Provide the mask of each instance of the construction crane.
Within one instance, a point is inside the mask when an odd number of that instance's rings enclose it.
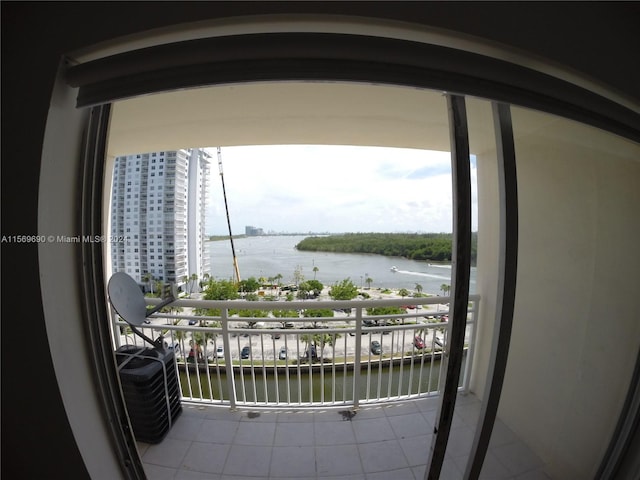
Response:
[[[231,245],[233,260],[233,264],[237,283],[241,282],[238,263],[235,251],[231,226],[228,206],[225,187],[223,171],[221,149],[220,147],[217,147],[217,151],[219,170],[220,176],[222,183],[223,194],[225,206],[227,220],[229,232],[229,236]]]

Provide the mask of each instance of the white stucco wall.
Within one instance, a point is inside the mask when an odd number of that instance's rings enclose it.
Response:
[[[111,433],[101,406],[102,402],[101,394],[96,387],[88,338],[83,320],[81,277],[77,267],[80,243],[66,243],[57,236],[78,236],[78,198],[80,186],[81,164],[80,150],[88,112],[75,108],[76,91],[66,87],[61,78],[53,92],[45,134],[39,191],[38,235],[48,237],[47,242],[38,244],[42,297],[48,341],[58,384],[69,422],[87,469],[92,478],[121,478],[122,474],[117,450],[112,442]]]
[[[593,477],[612,435],[629,383],[640,343],[640,304],[637,297],[640,290],[640,256],[638,252],[640,229],[640,146],[594,129],[547,115],[514,108],[513,113],[517,160],[519,199],[519,257],[515,313],[508,365],[498,415],[543,458],[553,478],[587,479]]]

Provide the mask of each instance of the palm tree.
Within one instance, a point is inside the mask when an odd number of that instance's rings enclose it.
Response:
[[[335,334],[325,334],[322,336],[321,345],[321,355],[323,359],[324,357],[324,349],[325,345],[330,345],[328,346],[333,347],[335,344],[337,339],[342,337],[342,335],[338,333],[333,333]]]
[[[443,292],[444,296],[447,296],[450,290],[450,285],[446,284],[442,284],[440,287],[440,290]]]
[[[370,289],[371,287],[372,282],[373,284],[373,279],[371,277],[367,276],[365,279],[365,283],[367,284],[367,288]]]
[[[316,275],[319,270],[320,269],[316,266],[314,266],[312,270],[313,270],[314,274],[314,280],[316,279]]]
[[[423,289],[422,285],[416,283],[415,286],[415,290],[419,293],[421,293]]]
[[[300,284],[304,279],[304,277],[302,273],[302,267],[299,265],[297,265],[294,271],[293,278],[294,278],[294,282],[296,286]]]
[[[190,295],[194,288],[197,284],[198,276],[196,273],[193,273],[190,277],[190,289],[189,293]]]
[[[309,362],[311,363],[312,361],[312,355],[310,351],[309,344],[313,342],[314,339],[312,334],[304,334],[300,336],[300,340],[303,342],[304,346],[304,350],[307,354]]]
[[[153,295],[153,279],[154,281],[152,274],[148,272],[142,278],[143,281],[149,283],[149,286],[151,294]]]

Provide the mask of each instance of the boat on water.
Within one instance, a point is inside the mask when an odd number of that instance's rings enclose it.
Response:
[[[392,266],[390,269],[390,271],[395,273],[396,271],[397,273],[398,269],[396,266]]]

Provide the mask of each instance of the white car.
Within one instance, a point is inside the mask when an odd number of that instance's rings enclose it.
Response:
[[[223,346],[218,346],[215,353],[215,357],[218,358],[224,358],[224,351]]]
[[[279,355],[279,359],[282,360],[286,360],[287,358],[287,348],[284,346],[280,348]]]

